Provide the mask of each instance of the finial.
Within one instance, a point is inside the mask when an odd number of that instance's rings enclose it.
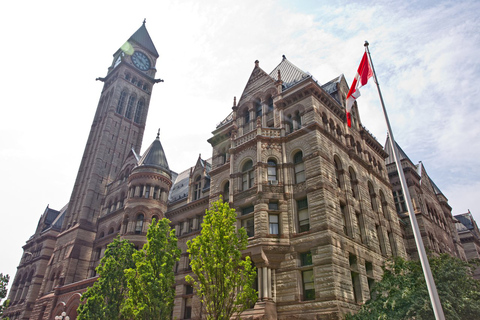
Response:
[[[144,18],[143,25],[147,24],[146,23],[146,18]]]
[[[255,60],[255,67],[259,67],[259,60]]]
[[[284,55],[282,55],[282,60],[285,60],[286,58],[286,56]]]
[[[370,46],[369,45],[368,41],[365,41],[364,46],[366,47]]]
[[[236,96],[234,96],[233,106],[236,107]]]
[[[158,130],[156,139],[159,139],[160,135],[160,127]]]
[[[281,81],[281,73],[279,68],[278,71],[278,81]]]

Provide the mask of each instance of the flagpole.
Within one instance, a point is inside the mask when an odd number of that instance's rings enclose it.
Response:
[[[414,211],[412,202],[406,181],[395,141],[388,117],[379,85],[369,50],[369,44],[366,40],[364,45],[368,54],[369,59],[382,106],[387,126],[388,133],[390,138],[390,142],[394,157],[403,192],[406,199],[408,212],[410,219],[416,244],[420,259],[426,282],[432,306],[436,320],[445,320],[445,318],[438,294],[432,274],[418,225]]]

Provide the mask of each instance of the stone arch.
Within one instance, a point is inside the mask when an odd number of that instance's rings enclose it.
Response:
[[[52,313],[50,317],[51,320],[54,320],[56,316],[62,315],[60,314],[65,311],[65,309],[66,303],[64,301],[59,301],[53,310]]]
[[[65,309],[66,314],[71,318],[69,319],[76,319],[77,315],[77,309],[80,304],[81,300],[81,294],[79,293],[75,293],[69,298],[66,304]]]

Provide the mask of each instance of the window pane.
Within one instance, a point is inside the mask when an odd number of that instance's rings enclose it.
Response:
[[[243,208],[242,211],[242,215],[245,215],[253,212],[254,210],[254,206],[248,206],[250,207]]]
[[[313,265],[312,259],[312,255],[310,251],[307,252],[301,253],[301,257],[300,255],[301,261],[301,266]]]
[[[278,215],[269,215],[269,233],[272,234],[279,234],[278,227],[278,223],[279,219]]]
[[[308,210],[302,210],[300,211],[299,212],[299,219],[300,221],[307,220],[309,219]]]

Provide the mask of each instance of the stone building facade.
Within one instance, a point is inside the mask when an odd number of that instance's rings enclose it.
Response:
[[[392,255],[407,257],[403,235],[409,240],[408,229],[400,227],[391,186],[396,186],[394,174],[385,161],[390,156],[362,124],[356,103],[353,108],[352,128],[345,125],[345,98],[348,86],[343,75],[323,84],[283,57],[277,67],[268,74],[256,62],[240,99],[234,102],[230,113],[214,130],[210,139],[213,154],[205,160],[200,155],[194,165],[179,173],[172,172],[158,135],[143,155],[139,155],[153,86],[162,80],[155,79],[157,52],[144,23],[115,54],[106,78],[98,78],[104,85],[69,204],[58,211],[48,208],[41,217],[36,232],[27,242],[9,296],[11,303],[5,314],[12,319],[52,319],[64,311],[74,320],[82,294],[97,278],[95,270],[108,244],[118,235],[131,241],[139,248],[145,243],[148,226],[154,218],[168,217],[178,237],[182,255],[176,267],[176,294],[173,319],[192,319],[201,317],[201,309],[192,287],[185,282],[185,275],[191,272],[185,243],[200,233],[203,216],[210,202],[223,197],[238,213],[237,226],[246,228],[250,242],[244,254],[250,256],[257,269],[258,302],[243,314],[247,319],[340,319],[345,313],[354,312],[370,297],[370,287],[381,278],[383,262]],[[409,181],[414,181],[415,190],[427,197],[416,205],[426,209],[425,215],[435,209],[435,214],[425,220],[437,223],[424,230],[434,230],[436,236],[446,237],[441,250],[464,256],[456,242],[446,239],[453,235],[448,215],[452,208],[436,193],[432,183],[417,183],[426,174],[413,168]]]
[[[466,258],[470,261],[480,261],[480,231],[477,224],[472,215],[470,211],[469,212],[453,216],[456,220],[456,226],[459,237],[465,251]],[[473,275],[475,279],[480,279],[480,264],[475,270]]]
[[[425,248],[429,254],[434,254],[447,253],[463,260],[467,259],[457,231],[455,220],[451,213],[452,209],[448,203],[448,199],[444,195],[429,176],[422,162],[415,165],[401,148],[397,145],[402,166],[411,197],[414,210]],[[393,157],[393,151],[388,137],[385,146],[385,150],[389,155],[386,159],[386,164],[389,177],[392,186],[392,190],[396,211],[400,219],[403,232],[406,250],[410,258],[418,259],[418,254],[408,214],[404,195],[401,188],[400,181]]]

